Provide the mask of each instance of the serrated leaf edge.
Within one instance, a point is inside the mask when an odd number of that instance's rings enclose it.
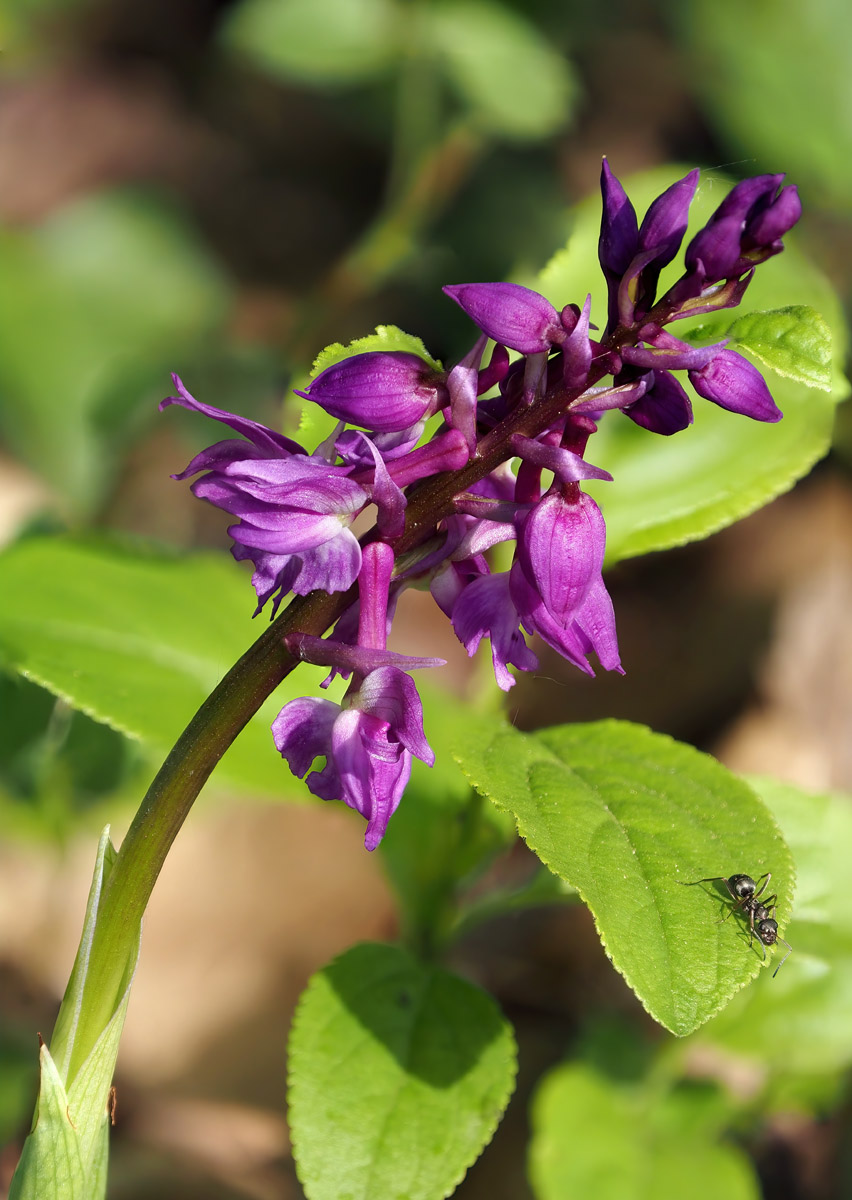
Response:
[[[520,822],[510,808],[492,797],[465,766],[460,756],[454,752],[454,757],[471,786],[502,811],[508,812],[514,817],[518,835],[542,863],[560,879],[573,887],[591,914],[605,954],[652,1019],[677,1037],[687,1037],[724,1009],[738,992],[755,981],[760,970],[769,965],[770,961],[756,963],[750,976],[721,998],[715,1008],[690,1028],[679,1031],[660,1018],[636,989],[627,973],[613,957],[595,911],[581,888],[553,867],[541,852],[533,848],[520,827]],[[638,723],[608,720],[591,723],[599,727],[627,725],[655,738],[662,738],[673,745],[684,746],[714,763],[719,762],[710,755],[664,733],[660,733]],[[777,822],[768,807],[743,776],[735,776],[746,785],[764,809],[788,855],[791,881],[791,907],[797,878],[795,861]],[[539,741],[539,745],[552,761],[563,767],[563,762]],[[782,928],[786,928],[790,918],[789,912]],[[511,727],[503,726],[501,732]]]

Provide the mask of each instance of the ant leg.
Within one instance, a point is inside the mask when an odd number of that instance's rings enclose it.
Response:
[[[677,881],[681,886],[693,886],[705,882],[709,882],[722,881],[727,883],[727,879],[724,877],[710,877],[703,879],[689,882]]]
[[[773,978],[774,978],[787,958],[792,951],[792,947],[782,938],[778,938],[777,940],[787,946],[787,952],[784,957],[778,965],[773,973]]]
[[[729,910],[725,917],[722,918],[716,922],[718,924],[726,922],[734,912],[738,911],[738,906],[734,905]]]
[[[753,899],[755,899],[762,894],[771,879],[771,873],[767,872],[756,881],[760,884],[761,880],[765,880],[762,886],[754,894]]]

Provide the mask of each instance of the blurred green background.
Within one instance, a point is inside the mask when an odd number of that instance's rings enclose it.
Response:
[[[566,242],[570,205],[596,189],[602,153],[621,177],[671,161],[740,176],[787,170],[806,206],[797,244],[826,272],[848,310],[852,285],[852,11],[839,1],[617,0],[603,7],[536,0],[4,0],[0,31],[0,544],[51,529],[131,540],[136,547],[226,550],[225,521],[167,478],[212,438],[204,421],[156,408],[176,369],[199,399],[276,424],[292,419],[287,390],[322,348],[392,322],[416,334],[445,363],[469,348],[469,323],[439,291],[444,282],[530,277]],[[283,806],[219,789],[202,801],[154,895],[119,1070],[119,1125],[114,1138],[112,1196],[299,1197],[283,1122],[284,1029],[308,973],[356,938],[392,936],[395,916],[379,860],[360,851],[361,829],[337,808]],[[706,543],[620,566],[610,575],[627,677],[587,681],[550,656],[509,695],[509,713],[522,727],[609,715],[642,721],[714,752],[735,769],[766,772],[813,789],[852,789],[852,551],[852,422],[841,408],[833,452],[794,493]],[[68,707],[32,682],[0,674],[0,1142],[0,1188],[8,1181],[33,1104],[36,1027],[48,1033],[72,960],[98,827],[110,819],[119,838],[153,765],[140,744]],[[530,1088],[570,1048],[603,1069],[633,1057],[637,1074],[661,1038],[607,964],[586,913],[576,908],[520,915],[485,927],[466,944],[466,969],[495,993],[520,1032],[520,1090],[500,1134],[457,1194],[518,1200],[532,1196],[523,1170]],[[850,1110],[844,1077],[821,1068],[776,1093],[764,1121],[755,1100],[739,1131],[769,1200],[848,1196]],[[442,653],[458,690],[479,686],[460,650],[426,605],[400,615],[399,640],[413,653]],[[742,1096],[755,1096],[747,1063],[730,1057],[707,1073]],[[63,608],[62,576],[45,575],[42,594]]]

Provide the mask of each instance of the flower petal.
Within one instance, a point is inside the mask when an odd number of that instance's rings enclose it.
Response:
[[[161,411],[174,404],[217,420],[226,425],[245,437],[259,449],[272,457],[285,457],[291,454],[305,454],[304,449],[296,442],[254,421],[199,402],[187,391],[178,375],[173,373],[172,378],[179,395],[165,398],[159,405]]]

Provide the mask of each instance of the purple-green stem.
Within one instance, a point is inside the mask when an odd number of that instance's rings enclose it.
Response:
[[[51,1041],[52,1053],[69,1061],[66,1086],[70,1085],[115,1010],[130,954],[151,892],[170,848],[201,789],[222,755],[272,692],[299,662],[285,650],[283,638],[292,631],[321,636],[339,617],[354,598],[354,589],[347,593],[315,593],[295,599],[243,655],[202,705],[175,745],[151,785],[123,841],[102,894],[76,1027],[71,1013],[61,1008]],[[509,439],[517,433],[532,437],[548,428],[576,397],[607,374],[608,352],[627,341],[636,331],[621,329],[607,341],[582,388],[567,390],[558,387],[531,405],[515,409],[501,424],[480,440],[475,457],[461,470],[443,474],[416,487],[409,498],[404,534],[391,543],[397,555],[411,551],[433,534],[439,521],[454,512],[454,499],[512,456]],[[73,1037],[70,1057],[66,1040]]]

